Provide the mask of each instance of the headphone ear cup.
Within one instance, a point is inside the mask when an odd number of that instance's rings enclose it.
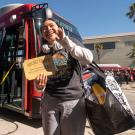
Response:
[[[45,44],[41,46],[43,47],[41,48],[43,53],[47,53],[50,52],[50,47],[49,49],[48,45]]]

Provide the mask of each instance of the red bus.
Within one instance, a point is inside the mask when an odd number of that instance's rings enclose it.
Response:
[[[121,66],[118,64],[98,64],[98,65],[101,69],[105,71],[105,70],[112,71],[112,70],[115,71],[121,70],[122,71],[128,70],[129,72],[131,69],[131,68],[127,66]]]
[[[126,71],[127,73],[128,71],[129,77],[129,81],[134,81],[135,79],[135,73],[134,69],[128,66],[121,66],[117,64],[98,64],[99,67],[105,72],[113,72],[115,76],[119,70],[119,72],[120,72],[123,77]]]
[[[23,114],[26,116],[34,118],[40,117],[40,103],[42,92],[38,92],[34,89],[34,85],[33,81],[28,81],[25,77],[22,65],[24,60],[36,57],[40,52],[40,47],[42,44],[41,27],[42,21],[44,17],[44,11],[48,8],[48,4],[46,3],[44,4],[15,4],[7,5],[1,8],[0,9],[0,107],[9,109]],[[65,29],[66,34],[76,42],[82,44],[82,39],[76,27],[67,21],[62,17],[53,12],[54,17],[56,22]]]

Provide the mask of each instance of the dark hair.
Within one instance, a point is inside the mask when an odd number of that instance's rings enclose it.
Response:
[[[44,19],[42,24],[42,26],[44,22],[48,20],[54,21],[58,26],[59,27],[60,27],[57,21],[53,18],[48,18]]]

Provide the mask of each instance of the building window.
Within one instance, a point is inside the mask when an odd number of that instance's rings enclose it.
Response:
[[[94,50],[94,44],[84,44],[84,45],[87,49]]]
[[[103,47],[103,49],[115,49],[115,42],[103,42],[105,43],[101,43]]]
[[[99,43],[101,44],[103,48],[101,49],[115,49],[115,42],[105,42],[103,43]],[[84,44],[85,47],[91,50],[94,50],[94,44]]]
[[[135,44],[135,41],[125,41],[125,46],[133,46],[131,45]]]

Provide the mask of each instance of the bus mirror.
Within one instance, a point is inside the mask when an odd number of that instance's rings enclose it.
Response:
[[[32,7],[31,12],[33,18],[43,18],[41,19],[52,18],[53,17],[53,13],[51,9],[48,7],[48,3],[43,3],[45,4],[38,4]]]
[[[46,16],[45,14],[46,19],[52,18],[53,17],[53,13],[51,9],[49,8],[45,8],[45,12]]]

